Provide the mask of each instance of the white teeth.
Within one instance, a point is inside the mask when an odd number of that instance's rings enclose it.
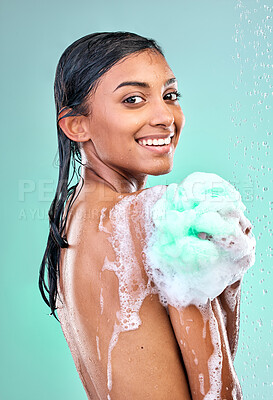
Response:
[[[169,137],[164,139],[160,138],[161,139],[146,139],[148,140],[142,139],[143,140],[139,139],[138,142],[139,144],[144,146],[149,145],[149,146],[153,145],[158,146],[158,145],[162,146],[163,145],[168,145],[171,141],[172,136],[173,138],[173,135]]]

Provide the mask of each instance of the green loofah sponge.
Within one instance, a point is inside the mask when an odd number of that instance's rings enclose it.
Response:
[[[172,286],[177,285],[175,290],[179,292],[178,287],[185,291],[187,300],[183,301],[183,292],[180,303],[185,305],[190,300],[195,303],[195,293],[190,294],[189,289],[204,294],[199,297],[200,302],[221,293],[222,290],[245,272],[245,268],[234,266],[240,257],[244,257],[253,250],[254,237],[251,243],[247,240],[240,227],[239,222],[246,208],[242,202],[240,194],[233,186],[216,174],[196,172],[191,174],[179,184],[172,183],[166,189],[165,193],[154,205],[151,213],[154,230],[148,243],[146,252],[150,267],[148,268],[158,286],[172,291]],[[238,244],[233,248],[223,245],[219,245],[219,241],[224,241],[228,244],[231,237]],[[213,287],[213,280],[218,283]],[[208,282],[212,283],[207,289]]]

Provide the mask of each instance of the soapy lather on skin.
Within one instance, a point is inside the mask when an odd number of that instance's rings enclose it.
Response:
[[[111,365],[111,353],[117,341],[120,332],[137,329],[140,325],[139,311],[146,296],[150,294],[158,294],[161,302],[166,308],[169,304],[178,308],[193,304],[200,308],[223,292],[226,287],[239,280],[255,261],[255,239],[251,231],[252,226],[243,213],[246,208],[242,202],[240,194],[233,186],[217,175],[208,173],[195,172],[191,174],[179,184],[174,183],[168,186],[156,186],[143,191],[141,193],[123,198],[110,212],[110,218],[114,232],[108,237],[116,254],[116,262],[110,262],[106,259],[103,268],[114,271],[119,280],[120,310],[117,314],[117,320],[108,352],[108,390],[112,388]],[[143,262],[148,278],[148,283],[144,279],[135,255],[134,243],[131,236],[129,216],[132,206],[140,204],[143,208],[143,216],[132,213],[131,218],[136,229],[140,224],[140,220],[144,221],[145,239]],[[210,328],[215,350],[209,361],[213,366],[217,357],[217,338]],[[205,399],[210,400],[214,394],[213,385]],[[104,232],[102,211],[99,229]],[[221,371],[220,367],[217,387],[220,391]],[[200,379],[200,390],[203,391],[203,383]],[[216,372],[211,371],[211,377]],[[216,322],[210,321],[211,326]]]

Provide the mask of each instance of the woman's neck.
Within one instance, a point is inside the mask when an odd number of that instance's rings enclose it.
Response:
[[[85,185],[89,185],[90,187],[103,186],[115,192],[120,193],[132,193],[142,189],[144,189],[147,179],[147,174],[142,174],[136,177],[132,175],[127,172],[121,172],[109,167],[99,160],[95,162],[92,162],[92,167],[90,162],[82,166],[81,172],[81,176],[83,177]]]

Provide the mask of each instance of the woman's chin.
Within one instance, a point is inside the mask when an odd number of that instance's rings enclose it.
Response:
[[[172,171],[173,167],[173,159],[172,157],[168,159],[163,160],[165,159],[158,160],[160,159],[150,161],[146,160],[142,160],[142,162],[138,162],[137,166],[135,166],[133,170],[132,168],[130,174],[135,177],[145,175],[158,176],[167,174]]]
[[[161,165],[155,165],[151,170],[146,174],[156,176],[163,175],[167,174],[172,171],[173,167],[173,162],[170,163]]]

